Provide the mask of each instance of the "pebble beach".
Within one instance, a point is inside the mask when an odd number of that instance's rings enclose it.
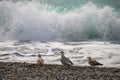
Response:
[[[49,64],[45,64],[42,66],[39,65],[34,63],[24,63],[18,62],[20,63],[16,62],[0,62],[0,80],[120,80],[120,68],[106,67],[99,67],[83,66],[71,66],[67,67],[62,65]]]
[[[120,0],[0,0],[0,80],[120,80]]]

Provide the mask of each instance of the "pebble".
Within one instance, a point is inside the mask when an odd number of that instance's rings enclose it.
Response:
[[[120,73],[119,68],[115,68],[101,67],[82,66],[72,66],[67,68],[63,68],[65,67],[61,65],[49,64],[45,64],[42,66],[40,66],[36,64],[25,63],[9,62],[0,62],[0,80],[120,80]],[[114,71],[117,70],[119,71]]]

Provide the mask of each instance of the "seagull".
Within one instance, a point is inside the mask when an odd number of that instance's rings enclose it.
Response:
[[[42,65],[44,64],[44,61],[42,57],[41,58],[41,54],[38,54],[37,64]]]
[[[104,65],[100,63],[95,60],[92,60],[91,57],[87,57],[88,61],[88,63],[92,66],[102,65]]]
[[[59,52],[61,53],[61,60],[60,58],[61,63],[65,66],[70,66],[74,65],[70,60],[70,59],[65,57],[64,54],[64,52],[63,51]]]

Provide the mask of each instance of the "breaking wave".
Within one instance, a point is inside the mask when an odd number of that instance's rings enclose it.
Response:
[[[27,1],[20,1],[14,2],[14,0],[10,1],[1,1],[0,4],[0,34],[1,40],[31,40],[50,41],[62,41],[60,40],[67,41],[75,41],[92,39],[111,40],[120,40],[120,20],[118,12],[116,12],[114,8],[107,5],[106,5],[103,7],[98,6],[94,3],[92,2],[88,2],[81,6],[75,8],[71,7],[73,9],[68,10],[65,7],[62,11],[58,10],[60,11],[57,10],[61,8],[58,6],[57,8],[53,8],[53,5],[50,5],[45,3],[38,0]]]

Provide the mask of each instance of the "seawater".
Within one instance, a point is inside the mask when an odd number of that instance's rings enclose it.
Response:
[[[49,41],[74,41],[87,40],[92,39],[92,40],[96,39],[105,40],[120,40],[120,20],[119,11],[120,5],[118,4],[119,0],[114,1],[106,0],[1,0],[0,3],[0,34],[1,40],[30,40]]]

